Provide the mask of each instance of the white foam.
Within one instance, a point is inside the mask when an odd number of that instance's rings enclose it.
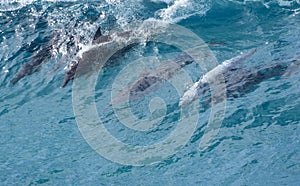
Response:
[[[204,15],[210,8],[209,2],[205,0],[172,0],[174,1],[168,0],[164,0],[163,2],[167,3],[168,7],[164,9],[162,9],[156,12],[156,15],[162,19],[163,20],[172,23],[174,23],[187,18],[194,15],[198,14],[199,15]]]
[[[169,4],[175,0],[151,0],[151,1],[156,3],[163,2]]]
[[[292,0],[278,0],[279,7],[280,6],[290,6],[296,1]]]
[[[240,0],[229,0],[229,1],[239,4],[247,4],[249,2],[261,2],[266,8],[270,8],[271,3],[272,4],[276,4],[282,7],[288,7],[294,5],[295,3],[300,4],[300,0],[273,0],[269,1],[255,0],[245,0],[241,2]]]
[[[4,67],[2,67],[4,73],[8,73],[9,71],[5,65]]]
[[[25,6],[33,3],[38,0],[0,0],[0,11],[4,12],[7,11],[12,11],[17,10]],[[42,0],[45,2],[75,2],[78,0]]]
[[[0,0],[0,11],[11,11],[19,9],[27,5],[32,3],[37,0]]]
[[[151,1],[156,3],[160,2],[165,2],[168,6],[167,8],[161,9],[156,12],[156,16],[161,19],[168,22],[173,23],[175,23],[194,15],[205,15],[207,11],[211,8],[211,1],[207,0],[153,0]],[[300,4],[300,0],[275,0],[267,2],[266,2],[259,0],[246,0],[242,1],[238,0],[228,0],[230,1],[237,4],[246,4],[249,2],[261,2],[264,7],[270,8],[270,4],[276,4],[283,7],[291,6],[295,4],[295,3]]]

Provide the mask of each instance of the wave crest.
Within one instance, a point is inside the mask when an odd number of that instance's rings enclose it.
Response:
[[[211,8],[210,1],[204,0],[162,0],[162,2],[167,3],[169,7],[162,9],[161,9],[156,12],[156,16],[165,21],[173,23],[177,22],[181,20],[197,14],[199,15],[203,15]],[[158,0],[154,0],[155,3]]]

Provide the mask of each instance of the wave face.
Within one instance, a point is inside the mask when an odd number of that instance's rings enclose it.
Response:
[[[0,0],[0,145],[0,185],[24,184],[28,185],[41,184],[57,185],[62,183],[75,185],[82,184],[94,185],[100,183],[104,185],[119,184],[132,185],[220,185],[295,185],[299,184],[300,164],[300,91],[299,87],[300,73],[300,2],[296,0],[215,0],[93,0]],[[99,59],[103,45],[92,46],[92,40],[99,25],[103,35],[112,35],[112,41],[122,41],[122,37],[118,37],[112,33],[130,33],[133,28],[138,28],[142,37],[137,44],[123,49],[110,57],[96,78],[91,65],[86,76],[77,78],[85,82],[95,78],[94,95],[85,97],[85,105],[94,99],[101,125],[119,142],[136,147],[142,147],[138,154],[147,155],[147,148],[175,136],[176,140],[168,142],[148,158],[138,162],[133,160],[142,156],[122,156],[125,147],[115,153],[113,144],[105,135],[99,136],[96,145],[106,144],[97,149],[88,139],[79,119],[88,107],[76,107],[76,83],[60,88],[65,72],[64,68],[81,54],[86,55],[89,51]],[[220,126],[215,131],[210,119],[213,108],[210,104],[212,94],[207,85],[206,94],[195,101],[196,111],[186,111],[178,106],[181,95],[174,84],[177,75],[184,71],[189,78],[189,82],[179,81],[183,90],[187,90],[194,82],[198,81],[207,70],[196,63],[179,48],[160,42],[151,41],[146,37],[151,27],[139,26],[152,21],[159,21],[163,24],[178,25],[187,30],[174,33],[170,26],[164,31],[160,25],[154,28],[164,36],[175,35],[171,40],[185,42],[182,38],[189,34],[200,38],[207,44],[213,57],[202,56],[210,66],[215,60],[218,64],[256,47],[256,53],[224,75],[228,94],[226,98],[225,112]],[[113,102],[123,102],[123,97],[112,98],[117,87],[125,86],[131,104],[115,109],[109,106]],[[24,64],[34,61],[38,64],[30,75],[23,77],[13,86],[12,81]],[[133,81],[137,84],[133,87],[138,90],[147,89],[153,82],[157,83],[147,92],[134,97],[130,85]],[[175,152],[165,156],[178,140],[184,139],[190,132],[190,137],[177,147]],[[200,115],[181,128],[180,122],[189,116]],[[157,61],[174,61],[174,66],[157,64]],[[204,149],[200,149],[208,134],[212,134]],[[110,157],[100,153],[103,149],[114,152]],[[142,126],[149,118],[156,122],[148,126]],[[82,83],[80,91],[85,92],[83,87],[88,87],[90,83]],[[150,67],[140,66],[145,58]],[[128,122],[129,116],[135,116],[134,123]],[[147,79],[138,79],[148,75],[152,75]],[[114,159],[121,156],[122,163]],[[127,108],[130,112],[120,113]],[[133,147],[127,152],[135,152]],[[180,130],[186,133],[175,133]],[[154,70],[158,65],[160,70]],[[84,118],[91,119],[89,115]]]

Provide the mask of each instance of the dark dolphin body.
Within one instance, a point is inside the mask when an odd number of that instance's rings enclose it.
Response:
[[[126,87],[122,90],[120,92],[110,103],[107,107],[112,105],[113,104],[117,104],[125,102],[127,98],[127,95],[129,95],[130,101],[135,101],[140,99],[144,97],[148,94],[158,89],[162,86],[164,82],[170,79],[179,71],[184,67],[190,64],[194,61],[192,57],[185,53],[184,53],[167,62],[162,62],[155,70],[142,72],[138,78],[137,79],[137,80],[132,83],[127,87]]]
[[[57,30],[53,30],[50,34],[44,37],[43,38],[41,34],[29,45],[25,45],[19,50],[22,51],[26,51],[32,53],[33,53],[30,62],[25,63],[19,70],[15,76],[12,81],[12,84],[15,84],[20,80],[26,76],[30,75],[38,71],[43,63],[44,63],[50,60],[54,53],[54,50],[58,50],[58,48],[62,45],[57,43],[59,42],[61,33]],[[43,17],[41,18],[40,18],[36,26],[38,28],[43,30],[47,30],[48,28],[48,21]],[[71,37],[70,40],[67,44],[71,47],[75,44]]]
[[[285,64],[275,64],[274,66],[264,67],[263,67],[259,69],[246,70],[242,69],[235,69],[233,68],[229,70],[224,72],[223,75],[225,81],[226,89],[226,95],[227,99],[237,98],[242,96],[249,92],[254,90],[257,88],[258,84],[268,79],[275,77],[279,77],[283,76],[286,72],[288,68],[289,67]],[[203,96],[204,98],[204,102],[202,103],[210,104],[211,102],[211,97],[207,94],[210,90],[209,83],[205,83],[200,86],[199,85],[198,94]],[[218,102],[218,98],[216,98],[217,100]]]
[[[30,62],[25,63],[19,70],[12,81],[13,84],[15,84],[20,80],[26,76],[28,76],[40,70],[42,64],[48,62],[57,52],[63,43],[59,43],[61,33],[59,31],[53,30],[51,33],[51,35],[41,39],[38,38],[29,48],[37,48],[39,49],[35,51],[33,51],[33,55],[31,58]],[[76,51],[80,50],[75,46],[74,36],[71,36],[66,44],[67,46],[67,52],[72,54],[72,51]],[[58,64],[56,68],[53,70],[57,70],[61,64]],[[28,49],[30,53],[33,49]],[[67,54],[65,57],[69,56],[71,54]],[[38,43],[39,46],[36,46],[37,44],[34,44]]]
[[[34,51],[32,56],[30,62],[25,63],[19,70],[15,76],[12,81],[12,84],[15,84],[20,80],[26,76],[28,76],[40,70],[42,64],[50,60],[52,56],[56,53],[53,51],[57,50],[56,51],[61,47],[62,43],[61,42],[58,46],[58,43],[61,37],[59,32],[55,30],[51,32],[51,36],[46,37],[41,39],[42,38],[39,38],[35,41],[29,46],[29,51],[34,50],[30,48],[38,48],[38,50]],[[74,50],[78,52],[79,50],[75,45],[74,37],[72,36],[71,36],[66,44],[67,46],[67,52],[70,52]],[[104,42],[110,39],[108,38],[110,37],[102,37],[101,41],[97,40],[101,35],[100,28],[99,28],[96,33],[94,37],[93,43],[98,42]],[[74,62],[73,62],[69,65],[72,67],[70,72],[68,74],[72,73],[72,69],[74,69]],[[56,69],[60,66],[57,66],[55,70],[58,70]]]
[[[17,73],[12,81],[13,84],[15,84],[21,79],[26,76],[28,76],[32,74],[40,69],[42,63],[49,60],[52,56],[52,52],[53,48],[52,42],[50,42],[49,38],[44,38],[42,41],[42,43],[47,43],[46,45],[41,47],[40,49],[36,51],[32,57],[32,60],[29,62],[24,64]],[[56,35],[54,40],[51,41],[55,41],[57,39]]]
[[[50,47],[45,47],[37,53],[32,57],[32,61],[24,64],[18,72],[11,83],[15,84],[21,79],[24,77],[32,74],[40,69],[40,65],[45,61],[50,59],[51,58],[50,49],[51,51]]]
[[[224,75],[226,85],[226,89],[227,97],[232,97],[234,98],[239,97],[245,94],[250,91],[254,90],[257,85],[262,82],[268,79],[275,77],[279,77],[283,75],[286,71],[288,67],[287,65],[283,64],[275,64],[274,66],[264,67],[257,70],[239,70],[237,69],[233,71],[227,72]]]
[[[82,75],[89,74],[99,69],[108,59],[119,56],[126,51],[138,43],[139,41],[131,38],[135,38],[134,34],[128,31],[119,34],[111,35],[102,35],[99,27],[96,33],[92,42],[92,46],[87,50],[82,52],[82,54],[76,56],[74,60],[67,66],[65,70],[66,70],[63,82],[61,87],[65,87],[71,80]],[[118,38],[124,39],[124,41],[118,41],[113,39]],[[116,53],[113,51],[117,51]]]
[[[227,97],[233,97],[233,98],[242,96],[243,95],[250,91],[254,90],[258,84],[268,79],[276,77],[281,78],[281,79],[289,77],[291,74],[299,69],[300,61],[298,58],[294,58],[292,63],[277,63],[272,66],[262,67],[257,70],[256,69],[248,70],[234,69],[233,71],[235,72],[228,72],[224,74],[225,81],[227,90]]]
[[[217,67],[220,69],[215,68],[215,72],[210,71],[205,75],[188,90],[184,94],[181,99],[179,105],[182,106],[186,105],[190,103],[200,96],[205,99],[203,103],[211,103],[211,98],[209,95],[210,90],[210,86],[221,86],[226,89],[226,95],[227,99],[235,98],[240,97],[251,91],[255,90],[258,84],[268,79],[275,77],[279,77],[283,78],[288,76],[295,71],[296,67],[300,65],[300,60],[296,57],[290,65],[287,63],[275,63],[272,65],[260,67],[253,69],[243,69],[236,65],[232,65],[232,63],[227,63],[227,65],[224,65],[226,61],[222,63]],[[213,81],[220,72],[223,76],[225,82],[217,82]],[[218,95],[218,92],[216,92],[214,98],[217,102],[222,100],[223,95]],[[240,61],[240,59],[236,58],[231,59],[227,61],[232,61]],[[207,78],[202,78],[207,76],[211,79],[209,83]],[[251,55],[245,54],[249,57]],[[243,57],[242,55],[237,57]],[[221,85],[226,85],[224,87]]]
[[[248,58],[252,56],[256,51],[256,49],[254,48],[246,53],[224,61],[220,64],[205,74],[195,83],[184,93],[180,100],[179,105],[179,106],[183,106],[188,104],[195,100],[196,99],[201,95],[202,95],[207,91],[209,83],[214,85],[215,87],[219,87],[222,89],[226,88],[225,87],[221,85],[224,85],[222,78],[219,76],[221,75],[231,71],[237,67],[237,66]],[[215,93],[221,93],[222,95],[222,90],[219,90]]]
[[[80,61],[80,60],[77,56],[77,59],[73,60],[70,64],[69,63],[65,69],[65,71],[66,71],[64,76],[64,80],[61,86],[61,87],[65,87],[68,83],[70,81],[74,79],[75,78],[75,74]],[[102,35],[101,31],[101,27],[99,27],[96,32],[93,39],[92,44],[93,45],[102,43],[107,42],[112,39],[111,38],[109,35]]]

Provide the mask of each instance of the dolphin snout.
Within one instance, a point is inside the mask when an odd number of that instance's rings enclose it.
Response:
[[[64,78],[64,80],[61,86],[62,88],[66,86],[67,85],[69,81],[74,79],[75,75],[78,65],[79,62],[74,60],[75,61],[73,61],[65,68],[66,72]]]
[[[63,88],[67,85],[70,80],[71,79],[66,79],[66,77],[61,85],[61,88]]]
[[[75,75],[75,71],[70,71],[66,72],[66,73],[64,77],[63,83],[61,85],[62,89],[63,88],[68,84],[70,80],[73,80]]]

